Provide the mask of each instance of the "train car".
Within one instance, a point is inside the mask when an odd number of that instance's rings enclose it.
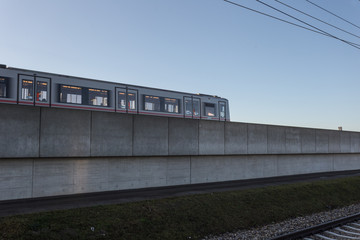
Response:
[[[63,108],[124,113],[129,114],[139,114],[172,117],[210,120],[221,121],[230,121],[229,104],[227,99],[216,96],[186,93],[120,83],[96,80],[50,73],[8,67],[5,65],[0,65],[0,103],[15,104],[44,107]]]

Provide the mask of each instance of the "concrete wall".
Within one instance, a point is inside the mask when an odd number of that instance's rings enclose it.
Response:
[[[97,192],[140,188],[214,182],[280,176],[321,172],[351,170],[360,168],[360,154],[320,154],[298,155],[275,154],[273,155],[237,155],[215,156],[177,156],[135,157],[87,158],[54,158],[0,159],[0,200],[18,199],[92,192]]]
[[[49,157],[99,157],[122,156],[182,156],[244,154],[248,155],[259,154],[284,154],[343,153],[360,153],[360,133],[341,131],[266,125],[243,123],[197,120],[114,113],[97,112],[51,108],[45,108],[0,104],[0,158]]]
[[[73,194],[77,193],[96,192],[162,186],[181,185],[190,183],[190,157],[122,157],[118,158],[51,158],[17,159],[0,159],[0,201],[3,200],[40,197]]]
[[[29,107],[25,106],[17,106],[4,104],[0,104],[0,158],[25,157],[39,157],[40,117],[40,108]]]
[[[91,156],[131,156],[133,153],[133,119],[131,115],[122,114],[118,114],[98,112],[92,112],[91,124],[91,128],[89,130],[91,133],[91,141],[90,148]]]
[[[16,199],[104,191],[222,181],[322,172],[360,169],[360,132],[352,132],[232,122],[207,121],[149,116],[36,107],[0,104],[0,200]]]
[[[60,110],[55,108],[41,108],[40,133],[40,157],[67,157],[90,156],[90,147],[91,137],[90,131],[91,123],[91,112],[85,111],[76,111],[65,109]]]

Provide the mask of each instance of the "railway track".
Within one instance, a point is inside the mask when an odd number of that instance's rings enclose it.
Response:
[[[271,239],[272,240],[289,240],[293,239],[314,240],[332,240],[355,239],[360,239],[360,213],[342,218],[304,229],[294,232],[282,235]]]

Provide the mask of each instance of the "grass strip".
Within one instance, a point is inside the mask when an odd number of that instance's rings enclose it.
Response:
[[[237,191],[205,194],[121,204],[49,212],[0,218],[0,239],[197,239],[210,234],[219,234],[224,232],[250,228],[322,211],[345,206],[360,202],[360,177],[351,177],[332,180],[293,184]]]

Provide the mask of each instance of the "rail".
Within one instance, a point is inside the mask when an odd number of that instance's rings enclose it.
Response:
[[[341,218],[333,221],[328,222],[311,227],[300,230],[282,235],[273,238],[270,240],[288,240],[304,238],[313,235],[317,234],[321,232],[324,232],[330,229],[332,229],[345,224],[353,222],[357,220],[360,220],[360,212],[359,214],[349,215],[351,216]]]

